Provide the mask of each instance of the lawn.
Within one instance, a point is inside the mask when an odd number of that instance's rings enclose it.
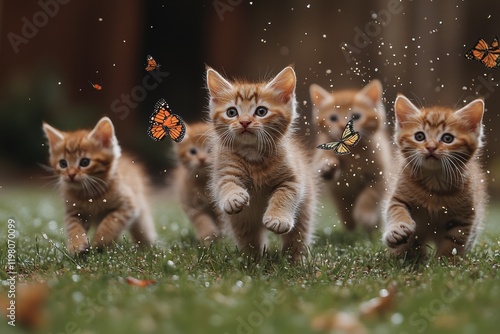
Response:
[[[500,278],[498,272],[500,260],[500,212],[491,205],[485,229],[476,248],[463,260],[457,259],[448,263],[432,260],[422,265],[408,264],[388,257],[378,235],[371,237],[361,232],[349,233],[336,225],[334,210],[325,202],[319,211],[317,237],[307,261],[301,265],[291,266],[277,254],[278,244],[274,239],[269,256],[258,263],[252,263],[238,253],[231,242],[223,241],[208,248],[198,246],[188,221],[173,200],[162,194],[155,196],[154,209],[160,244],[157,248],[145,251],[137,250],[124,240],[112,251],[101,254],[92,254],[84,260],[70,258],[65,251],[61,204],[54,190],[48,189],[35,190],[21,189],[12,190],[0,189],[0,277],[2,281],[0,295],[5,300],[8,290],[7,222],[14,218],[17,234],[15,239],[17,282],[45,281],[49,288],[45,309],[43,333],[253,333],[325,333],[327,329],[320,330],[318,323],[330,328],[345,327],[346,331],[331,331],[337,333],[498,333],[498,318],[500,307]],[[370,316],[363,316],[361,305],[379,294],[389,288],[391,302],[384,312],[376,311]],[[157,284],[146,287],[127,285],[128,275],[140,279],[154,279]],[[8,326],[6,317],[0,323],[0,333],[23,333],[23,328]],[[353,322],[349,328],[349,321],[332,321],[346,315]]]

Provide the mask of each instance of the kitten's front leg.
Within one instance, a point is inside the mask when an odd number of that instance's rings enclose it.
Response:
[[[404,203],[402,203],[393,197],[390,202],[387,211],[387,219],[382,238],[386,245],[391,248],[398,248],[403,245],[408,243],[409,239],[414,233],[416,229],[416,225]]]
[[[222,177],[216,183],[217,189],[215,189],[217,199],[220,210],[228,214],[236,214],[242,211],[244,207],[249,205],[250,197],[247,190],[244,187],[244,185],[240,178],[234,175],[227,175],[227,174]]]
[[[279,186],[273,193],[269,200],[268,206],[263,218],[263,226],[277,234],[282,234],[290,232],[293,228],[295,224],[296,213],[301,200],[300,195],[300,185],[296,182],[290,181],[286,181]]]
[[[101,221],[96,230],[92,240],[92,245],[101,250],[107,247],[112,246],[113,242],[116,242],[121,234],[130,224],[137,215],[135,208],[128,202],[122,204],[119,208],[111,212]]]
[[[86,252],[89,248],[88,240],[87,235],[87,231],[79,217],[70,215],[65,217],[65,226],[67,237],[67,247],[70,254],[73,255]]]

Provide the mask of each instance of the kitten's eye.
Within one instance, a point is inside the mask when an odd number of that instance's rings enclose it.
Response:
[[[441,140],[445,143],[449,144],[450,143],[454,140],[454,136],[448,133],[446,133],[442,135]]]
[[[197,153],[197,149],[195,148],[191,148],[189,151],[190,154],[192,155],[196,155]]]
[[[420,141],[426,140],[424,139],[426,138],[424,133],[422,132],[416,132],[414,138],[415,136],[415,140]]]
[[[338,120],[338,116],[336,115],[331,115],[330,117],[330,121],[335,122],[339,121]]]
[[[61,159],[59,162],[59,166],[62,168],[67,168],[68,166],[67,161],[65,159]]]
[[[88,158],[82,158],[80,161],[79,165],[82,167],[88,167],[90,163],[90,159]]]
[[[353,120],[357,120],[361,118],[361,115],[358,113],[356,112],[352,114],[352,118]]]
[[[236,117],[238,114],[238,112],[236,108],[232,107],[231,107],[226,110],[226,115],[231,118]]]
[[[260,116],[258,117],[263,117],[268,113],[268,109],[266,107],[260,106],[258,107],[257,107],[255,111],[255,115]]]

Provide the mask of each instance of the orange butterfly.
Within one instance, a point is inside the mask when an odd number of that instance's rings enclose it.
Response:
[[[469,51],[465,55],[467,59],[471,59],[481,61],[485,67],[490,68],[496,68],[500,67],[500,50],[498,38],[494,37],[491,47],[484,39],[479,39],[475,46]]]
[[[147,71],[151,71],[159,68],[161,65],[157,63],[151,55],[147,55],[147,67],[144,69]]]
[[[99,91],[102,90],[102,86],[98,84],[93,84],[92,82],[88,81],[92,86],[93,88]]]
[[[184,137],[186,130],[185,124],[182,119],[178,115],[170,113],[168,104],[162,97],[156,104],[153,112],[150,118],[150,125],[148,129],[148,133],[151,138],[156,141],[162,141],[168,133],[169,137],[176,142],[180,142]]]

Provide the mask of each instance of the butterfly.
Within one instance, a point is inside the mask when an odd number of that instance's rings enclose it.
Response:
[[[354,147],[359,141],[361,136],[359,132],[354,131],[353,122],[355,121],[352,119],[347,122],[347,123],[341,137],[340,141],[335,142],[331,142],[319,145],[317,148],[327,150],[333,150],[337,154],[342,155],[351,154],[350,147]]]
[[[93,84],[92,82],[88,81],[92,86],[94,89],[99,91],[102,90],[102,86],[98,84]]]
[[[483,39],[479,39],[475,46],[465,54],[466,59],[471,59],[481,61],[485,67],[490,68],[496,68],[500,67],[500,48],[498,38],[494,36],[491,46]]]
[[[147,55],[147,67],[144,69],[147,71],[151,71],[159,68],[161,65],[157,63],[151,55]]]
[[[169,135],[171,139],[176,142],[180,142],[184,137],[186,130],[185,124],[179,115],[173,114],[169,111],[169,107],[165,100],[162,98],[155,104],[154,111],[151,116],[149,121],[150,125],[147,132],[152,139],[156,141],[160,141],[164,139],[166,135]]]

